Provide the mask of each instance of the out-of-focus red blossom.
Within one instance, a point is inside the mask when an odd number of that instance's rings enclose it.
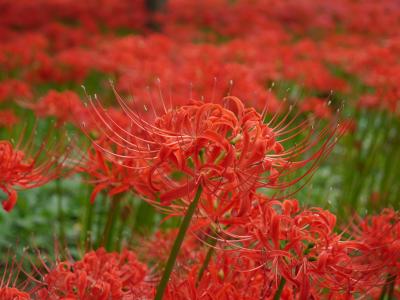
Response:
[[[31,104],[33,109],[39,117],[48,116],[54,116],[60,124],[68,121],[72,122],[72,121],[76,122],[84,110],[84,107],[79,97],[75,92],[69,91],[58,92],[53,90],[48,92],[45,96],[41,98],[39,102],[35,104]]]
[[[380,266],[379,272],[369,274],[369,277],[377,282],[383,283],[392,276],[392,280],[397,280],[400,276],[400,217],[399,212],[388,208],[383,210],[381,214],[363,217],[356,217],[352,227],[350,227],[350,232],[355,239],[368,246],[368,251],[363,252],[363,255],[355,258],[361,264],[368,266],[376,265]],[[373,288],[369,291],[364,291],[378,298],[380,292],[380,288]],[[366,288],[360,281],[358,287],[362,292]],[[400,296],[399,290],[395,289],[395,298]]]
[[[31,299],[28,293],[23,292],[17,289],[18,288],[0,287],[0,299],[5,300],[29,300]]]
[[[14,98],[14,97],[18,99],[29,99],[32,97],[32,93],[30,87],[25,83],[21,81],[10,79],[11,80],[0,81],[0,102],[5,101],[5,100]]]
[[[44,142],[39,149],[34,153],[26,153],[25,151],[33,147],[30,142],[23,147],[18,142],[15,147],[8,141],[4,140],[0,140],[0,189],[7,194],[6,198],[2,203],[3,208],[7,211],[11,211],[17,201],[17,193],[16,189],[29,189],[41,186],[60,175],[63,169],[63,164],[67,158],[69,150],[61,145],[57,145],[54,149],[46,149]],[[61,148],[66,152],[60,154]],[[55,157],[61,154],[61,158]]]
[[[102,247],[100,249],[86,253],[82,260],[74,262],[66,261],[57,263],[44,277],[42,282],[43,286],[35,295],[39,300],[74,299],[89,300],[96,299],[101,300],[114,299],[118,300],[139,299],[146,299],[151,298],[150,293],[151,293],[150,286],[146,283],[145,279],[147,275],[147,267],[138,261],[135,254],[129,250],[124,250],[120,253],[107,253]]]
[[[253,269],[268,273],[269,287],[278,286],[281,278],[285,278],[288,284],[292,285],[299,299],[309,299],[309,297],[319,297],[326,288],[336,295],[351,295],[357,291],[357,284],[368,288],[381,283],[371,276],[379,270],[382,264],[378,262],[367,265],[354,259],[354,253],[368,253],[370,246],[361,240],[343,240],[340,234],[335,233],[334,228],[337,218],[329,212],[318,208],[313,208],[300,211],[296,200],[286,200],[282,202],[271,200],[259,196],[260,207],[254,209],[253,213],[248,222],[242,221],[246,228],[241,235],[235,235],[239,241],[245,240],[247,245],[251,245],[249,251],[242,247],[237,250],[241,253],[238,264],[244,259],[249,259],[258,265]]]
[[[206,271],[201,280],[197,283],[197,276],[201,266],[202,260],[187,269],[185,273],[177,271],[173,274],[165,294],[164,299],[172,300],[175,299],[179,300],[190,299],[222,299],[220,300],[237,299],[249,300],[256,299],[271,299],[277,290],[277,286],[270,286],[268,282],[268,272],[243,272],[244,269],[249,270],[256,267],[255,263],[249,260],[243,261],[239,267],[236,263],[237,261],[237,253],[233,252],[220,252],[218,256],[211,260]],[[283,289],[280,299],[294,299],[294,294],[292,288],[288,283]]]
[[[171,248],[178,232],[175,228],[174,230],[162,231],[157,231],[153,237],[144,239],[140,244],[137,251],[147,263],[162,262],[167,260]],[[189,235],[186,236],[179,253],[175,267],[176,272],[185,271],[190,266],[204,260],[204,244],[194,235]],[[190,230],[199,235],[199,233],[196,229],[196,225],[192,224]]]
[[[309,112],[313,112],[317,117],[327,119],[331,118],[333,114],[331,109],[329,106],[327,101],[323,99],[317,98],[308,98],[303,100],[299,107],[301,111]]]
[[[212,258],[200,281],[197,283],[199,271],[204,261],[207,252],[209,248],[200,243],[199,239],[190,234],[186,238],[183,244],[173,273],[164,296],[165,299],[250,299],[266,298],[269,299],[276,291],[278,287],[272,286],[268,292],[268,282],[267,278],[269,275],[265,272],[251,272],[250,270],[257,267],[257,263],[250,260],[243,260],[240,265],[236,263],[241,253],[236,251],[218,251],[216,256]],[[139,250],[150,263],[165,261],[177,231],[173,230],[168,232],[158,232],[150,241],[146,241],[141,245]],[[291,285],[287,285],[283,290],[282,299],[293,299],[293,293]],[[192,231],[199,235],[196,225],[190,227]]]
[[[90,202],[93,204],[98,193],[104,190],[108,189],[108,193],[111,197],[127,191],[135,186],[134,182],[136,181],[137,172],[131,171],[131,169],[114,162],[105,159],[106,153],[95,148],[90,148],[85,162],[79,170],[86,173],[90,176],[89,182],[95,186],[90,197]],[[107,143],[96,141],[96,145],[101,145],[106,150]],[[125,151],[122,149],[118,148],[119,152],[116,152],[120,155],[123,155]],[[133,161],[130,167],[134,168],[136,161]]]
[[[16,116],[12,110],[1,110],[0,113],[0,126],[9,127],[11,127],[19,122],[19,118]]]
[[[131,152],[120,144],[114,144],[107,140],[107,135],[102,136],[104,129],[98,128],[94,120],[91,119],[89,110],[86,110],[87,118],[80,124],[84,131],[93,133],[100,138],[93,141],[84,161],[80,166],[78,170],[89,175],[89,181],[94,187],[93,191],[90,198],[92,204],[95,200],[97,194],[103,190],[108,190],[109,195],[112,196],[122,193],[134,188],[140,193],[149,194],[151,189],[140,178],[141,175],[140,170],[146,167],[142,161],[133,159],[132,160],[126,159]],[[137,128],[133,128],[131,120],[123,113],[113,108],[108,108],[107,114],[113,121],[104,126],[110,129],[115,128],[133,131],[137,131]],[[118,160],[109,159],[113,152],[118,157],[122,158]],[[97,108],[92,110],[97,111]]]
[[[169,84],[173,90],[187,91],[188,81],[205,83],[194,91],[196,97],[209,94],[211,90],[207,80],[217,77],[222,82],[235,81],[235,95],[248,97],[248,103],[257,108],[261,106],[265,96],[265,82],[292,79],[307,87],[325,92],[332,90],[346,92],[351,89],[340,76],[341,71],[348,72],[375,89],[384,108],[397,112],[399,99],[398,76],[400,67],[397,57],[400,48],[397,37],[399,32],[399,6],[395,0],[363,3],[346,0],[330,2],[284,0],[278,4],[273,0],[237,1],[230,3],[224,0],[209,0],[198,3],[187,3],[181,0],[169,0],[165,9],[156,16],[162,35],[146,28],[149,20],[144,1],[112,0],[102,1],[101,6],[93,0],[78,4],[71,0],[55,2],[46,0],[39,3],[3,3],[0,14],[0,63],[12,77],[16,74],[23,80],[38,83],[47,81],[58,82],[83,81],[90,71],[100,71],[117,78],[118,85],[121,90],[128,91],[130,85],[145,86],[155,77],[171,78]],[[119,37],[120,29],[147,34]]]
[[[358,106],[363,108],[372,109],[381,108],[383,104],[381,100],[377,95],[364,95],[359,99]]]

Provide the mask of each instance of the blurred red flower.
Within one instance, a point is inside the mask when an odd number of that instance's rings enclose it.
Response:
[[[65,167],[64,163],[67,159],[70,151],[68,147],[61,142],[56,142],[53,148],[44,142],[40,146],[34,153],[30,153],[34,148],[32,135],[29,141],[23,146],[21,146],[22,137],[15,147],[8,141],[4,140],[0,140],[0,189],[6,193],[6,199],[2,203],[3,208],[7,211],[11,211],[17,201],[17,188],[26,189],[31,189],[43,185],[59,176]]]
[[[93,299],[119,299],[123,300],[145,298],[150,292],[149,286],[145,283],[145,278],[147,274],[147,267],[138,261],[135,254],[131,251],[125,250],[120,253],[107,253],[102,247],[100,249],[86,253],[82,260],[74,262],[65,261],[59,262],[50,270],[44,276],[42,284],[45,286],[37,291],[37,299],[45,300],[70,299],[92,300]]]

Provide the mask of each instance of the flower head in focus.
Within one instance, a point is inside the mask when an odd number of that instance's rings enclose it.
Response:
[[[136,104],[132,105],[122,98],[114,89],[117,100],[129,119],[130,125],[126,127],[118,124],[96,98],[89,98],[92,105],[93,117],[101,136],[116,147],[124,149],[124,155],[95,143],[96,147],[104,152],[107,159],[136,171],[139,179],[147,182],[150,192],[147,196],[149,202],[167,211],[180,214],[190,202],[197,187],[201,185],[203,189],[202,199],[199,210],[214,218],[224,215],[241,215],[247,212],[252,204],[250,196],[260,188],[268,188],[283,191],[314,171],[319,162],[332,148],[335,143],[338,132],[337,126],[328,126],[317,132],[307,119],[291,127],[295,121],[290,119],[291,109],[284,115],[274,115],[270,121],[266,122],[265,112],[259,114],[254,108],[246,108],[241,100],[232,96],[225,97],[221,103],[213,103],[193,100],[187,105],[167,109],[165,102],[161,112],[157,111],[151,103],[144,106],[146,111],[152,111],[154,117],[143,117]],[[296,145],[285,148],[284,143],[302,137]],[[130,165],[132,161],[141,161],[134,166]],[[298,175],[292,176],[296,171]]]

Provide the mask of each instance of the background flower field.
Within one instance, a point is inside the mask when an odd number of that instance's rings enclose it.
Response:
[[[127,254],[132,270],[147,277],[127,298],[114,295],[112,299],[145,299],[152,297],[177,229],[188,205],[166,212],[157,200],[151,200],[149,188],[101,149],[123,155],[127,154],[108,139],[92,142],[93,134],[101,135],[101,127],[120,135],[121,131],[110,119],[127,129],[132,125],[126,115],[126,103],[146,121],[173,107],[185,106],[192,100],[221,104],[224,97],[235,96],[243,102],[244,107],[253,107],[266,120],[277,118],[286,122],[296,115],[296,121],[288,124],[300,133],[283,143],[284,148],[295,149],[307,135],[307,128],[298,124],[310,123],[318,129],[311,137],[318,149],[327,137],[336,145],[322,154],[314,171],[311,147],[298,156],[307,161],[307,176],[298,182],[292,179],[302,176],[304,169],[294,170],[284,180],[295,183],[280,191],[280,197],[298,204],[301,212],[318,207],[329,226],[329,236],[336,234],[347,241],[356,240],[367,247],[371,270],[393,268],[374,280],[371,274],[356,277],[369,288],[346,287],[334,294],[314,290],[304,283],[292,283],[298,293],[291,294],[289,282],[283,289],[278,286],[288,276],[282,271],[277,278],[255,279],[259,284],[240,298],[251,299],[258,293],[261,300],[276,297],[278,292],[288,299],[353,298],[388,299],[399,295],[399,257],[395,253],[400,241],[399,221],[400,169],[400,3],[393,0],[378,1],[218,0],[193,1],[177,0],[160,1],[96,0],[80,1],[64,0],[16,1],[0,0],[0,140],[17,144],[20,137],[37,161],[57,161],[59,165],[41,175],[49,178],[38,187],[28,189],[29,183],[15,185],[18,195],[15,206],[0,212],[0,256],[4,273],[10,272],[6,261],[24,260],[17,282],[24,283],[30,275],[39,278],[44,264],[49,260],[57,261],[56,256],[81,259],[86,251],[104,246],[107,251],[133,250],[143,265]],[[220,252],[221,257],[211,262],[208,277],[195,287],[174,274],[168,291],[170,299],[236,299],[237,294],[225,294],[212,285],[227,265],[235,263],[228,251]],[[213,234],[206,230],[194,235],[187,233],[176,268],[185,275],[198,272],[194,266],[206,259],[208,246],[213,244]],[[4,149],[0,147],[0,198],[4,204],[9,197]],[[287,206],[280,209],[267,205],[269,214],[283,214]],[[274,199],[268,187],[259,189],[263,197]],[[96,254],[104,260],[119,260],[101,251]],[[264,258],[245,252],[244,256],[259,262]],[[205,224],[193,222],[190,231],[196,232]],[[41,291],[37,299],[65,299],[52,297]],[[182,174],[170,173],[168,178],[180,182]],[[258,247],[259,240],[239,247]],[[382,244],[374,244],[370,238],[381,237]],[[318,141],[318,130],[329,129]],[[240,271],[231,282],[242,280]],[[248,269],[260,269],[246,261]],[[107,114],[102,115],[102,107],[107,107]],[[373,264],[374,259],[383,263],[378,266]],[[367,251],[356,244],[357,251]],[[185,261],[196,262],[184,267]],[[311,286],[317,279],[310,277]],[[141,120],[134,125],[141,128]],[[228,225],[224,229],[233,234]],[[213,292],[216,298],[207,298]],[[80,297],[75,299],[102,299]]]

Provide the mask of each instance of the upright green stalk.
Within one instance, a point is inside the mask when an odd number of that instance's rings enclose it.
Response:
[[[61,244],[61,245],[63,249],[66,243],[65,236],[64,224],[65,226],[64,218],[64,214],[62,204],[62,198],[61,183],[60,179],[56,179],[57,202],[58,219],[59,225],[59,240]]]
[[[286,282],[286,279],[283,277],[282,276],[278,289],[275,294],[273,300],[279,300],[281,297],[282,291],[283,293],[283,288]]]
[[[387,277],[385,284],[382,289],[379,299],[382,300],[390,300],[394,299],[393,296],[394,289],[394,285],[396,280],[396,275],[392,275],[388,274]],[[387,298],[386,296],[387,294]]]
[[[85,206],[84,221],[83,223],[84,225],[82,233],[82,249],[86,252],[88,251],[92,241],[92,228],[93,212],[93,208],[94,204],[90,203],[91,202],[87,199],[90,197],[86,197],[84,200],[85,202]]]
[[[210,261],[215,249],[214,248],[214,247],[217,243],[217,239],[215,238],[211,240],[209,248],[204,261],[199,271],[196,281],[196,287],[199,284],[205,271],[206,271]]]
[[[391,280],[388,291],[388,300],[396,299],[393,296],[394,292],[394,288],[396,281],[396,275],[392,275],[394,276],[391,276]]]
[[[183,241],[190,223],[195,211],[201,195],[202,189],[201,185],[199,185],[194,199],[189,206],[185,216],[181,224],[179,231],[172,248],[169,257],[162,277],[157,289],[155,300],[162,300],[165,291],[176,260]]]
[[[110,208],[108,214],[106,223],[104,229],[103,235],[102,244],[108,251],[112,251],[114,247],[113,246],[113,236],[116,220],[116,215],[118,214],[119,208],[119,204],[123,194],[119,194],[117,195],[111,199]]]

